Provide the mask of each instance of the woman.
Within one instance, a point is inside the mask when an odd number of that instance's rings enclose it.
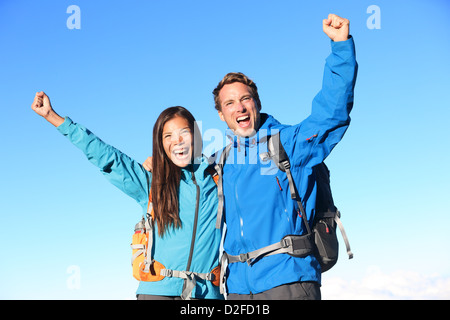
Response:
[[[137,299],[154,299],[158,300],[175,299],[222,299],[217,283],[217,277],[201,277],[217,271],[219,263],[219,249],[221,237],[221,230],[214,228],[217,210],[217,190],[207,161],[201,154],[202,141],[194,118],[190,112],[182,107],[171,107],[162,112],[155,123],[153,131],[153,173],[149,172],[140,164],[113,147],[105,143],[88,130],[67,117],[62,118],[53,109],[47,94],[38,91],[31,108],[51,123],[76,146],[84,152],[90,162],[97,166],[109,181],[137,201],[146,213],[149,206],[149,192],[152,200],[154,223],[152,257],[159,268],[153,268],[152,272],[161,273],[140,281],[137,291]]]

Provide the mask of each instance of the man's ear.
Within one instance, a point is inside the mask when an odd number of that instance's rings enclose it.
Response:
[[[219,110],[218,111],[219,116],[222,121],[225,121],[225,119],[222,112]]]

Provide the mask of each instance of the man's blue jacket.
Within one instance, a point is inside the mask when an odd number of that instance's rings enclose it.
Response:
[[[353,38],[350,37],[346,42],[331,42],[332,53],[326,60],[322,88],[313,101],[311,115],[299,124],[291,126],[281,124],[270,115],[261,114],[261,127],[253,137],[245,138],[230,135],[233,145],[223,168],[224,208],[226,231],[223,250],[232,256],[250,252],[278,242],[285,236],[291,234],[305,234],[306,230],[298,211],[298,205],[291,199],[286,173],[280,171],[272,161],[262,161],[259,154],[267,152],[266,136],[279,132],[282,144],[291,162],[291,170],[310,225],[313,220],[315,212],[316,190],[316,182],[312,169],[316,165],[322,162],[341,139],[349,126],[357,71]],[[228,266],[227,289],[229,293],[244,294],[259,293],[283,284],[302,281],[321,281],[320,265],[314,256],[296,258],[286,254],[277,254],[264,257],[250,265],[246,263],[233,263]]]

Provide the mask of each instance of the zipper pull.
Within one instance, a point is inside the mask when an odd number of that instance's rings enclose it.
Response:
[[[323,221],[322,223],[324,224],[326,229],[326,233],[329,234],[330,233],[329,228],[327,223]]]
[[[314,134],[314,135],[306,139],[307,142],[308,140],[308,142],[312,140],[312,139],[317,137],[318,135],[319,134]]]
[[[325,221],[319,221],[319,223],[321,223],[325,225],[325,230],[328,235],[330,232],[328,225]]]
[[[282,188],[279,181],[278,177],[276,175],[276,180],[279,187],[280,191],[282,191]]]

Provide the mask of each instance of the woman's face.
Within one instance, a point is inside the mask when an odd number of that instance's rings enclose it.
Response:
[[[162,139],[164,150],[169,159],[176,165],[179,167],[185,167],[191,163],[193,150],[193,135],[189,127],[188,121],[184,118],[177,116],[166,122],[163,128]]]

